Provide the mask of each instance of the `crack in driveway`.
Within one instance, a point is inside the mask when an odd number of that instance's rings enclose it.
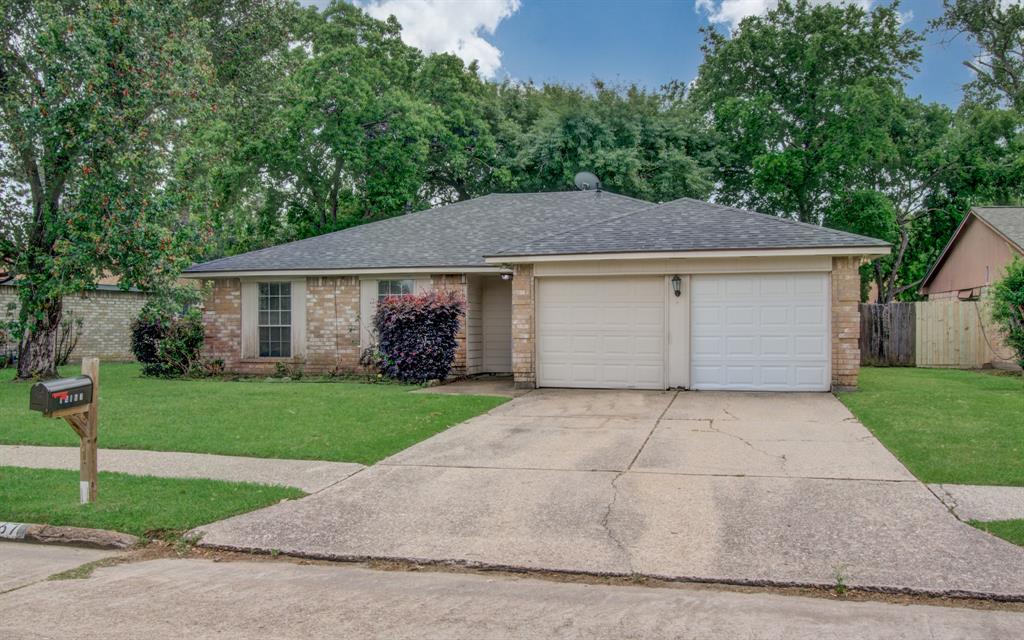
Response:
[[[785,454],[777,455],[764,450],[754,445],[751,441],[736,434],[718,429],[715,425],[715,419],[709,420],[709,431],[730,437],[738,440],[754,451],[770,458],[773,458],[779,461],[780,471],[785,471],[785,467],[787,462],[787,458]]]

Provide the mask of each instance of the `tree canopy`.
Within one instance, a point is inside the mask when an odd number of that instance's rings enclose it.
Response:
[[[950,37],[967,37],[979,54],[964,62],[976,73],[957,108],[927,103],[905,92],[921,56],[922,36],[902,24],[898,2],[872,6],[784,0],[765,14],[745,19],[731,32],[706,27],[698,78],[654,88],[594,81],[589,87],[482,80],[475,64],[444,53],[426,54],[404,43],[397,21],[373,19],[353,3],[336,0],[320,10],[289,0],[164,0],[0,0],[0,279],[17,282],[21,309],[10,328],[20,341],[22,377],[53,373],[52,347],[65,296],[89,290],[102,275],[119,276],[123,285],[152,291],[166,289],[185,265],[499,191],[571,190],[575,172],[593,170],[612,191],[656,202],[684,196],[708,198],[769,214],[874,236],[893,242],[894,254],[863,268],[864,282],[875,282],[879,301],[915,297],[917,285],[971,204],[1020,203],[1024,186],[1024,44],[1024,7],[995,0],[944,0],[944,14],[929,27]]]

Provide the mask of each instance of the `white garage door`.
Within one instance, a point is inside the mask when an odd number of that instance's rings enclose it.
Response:
[[[537,280],[537,381],[539,386],[559,387],[664,389],[664,312],[665,282],[663,277],[608,277],[604,278],[542,278]]]
[[[691,317],[691,386],[695,389],[717,389],[791,391],[820,391],[830,389],[829,297],[827,273],[806,273],[802,274],[785,274],[694,276],[692,286]]]

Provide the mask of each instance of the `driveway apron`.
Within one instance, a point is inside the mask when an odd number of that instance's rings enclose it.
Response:
[[[315,495],[201,527],[202,544],[222,548],[269,551],[336,559],[376,558],[609,575],[644,575],[670,579],[752,584],[847,586],[922,593],[1024,599],[1024,550],[960,522],[920,483],[830,394],[538,390],[426,440]]]

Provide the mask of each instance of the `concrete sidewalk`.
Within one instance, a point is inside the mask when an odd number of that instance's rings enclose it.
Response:
[[[993,521],[1000,520],[1024,519],[1024,487],[963,485],[947,484],[930,484],[929,487],[942,502],[961,520]]]
[[[1018,637],[1024,625],[1024,613],[871,602],[852,602],[764,593],[740,593],[688,586],[676,588],[574,584],[508,576],[372,570],[345,566],[303,566],[287,562],[219,562],[166,559],[99,568],[90,579],[40,583],[0,596],[0,617],[3,633],[12,638],[68,638],[108,640],[144,638],[344,638],[489,639],[522,638],[667,639],[671,638],[793,640],[899,638],[905,640],[986,640]]]
[[[182,478],[200,478],[296,487],[308,493],[320,491],[363,469],[363,465],[352,463],[272,459],[175,452],[163,452],[136,450],[100,449],[98,453],[99,470],[140,475]],[[0,445],[0,466],[15,466],[36,468],[79,469],[79,448],[17,445]]]

